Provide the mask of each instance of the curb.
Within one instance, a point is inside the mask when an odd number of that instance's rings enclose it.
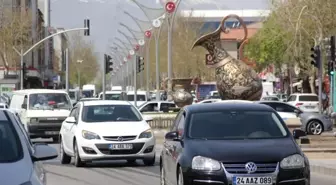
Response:
[[[336,153],[336,148],[301,148],[301,150],[305,153]]]
[[[310,165],[310,170],[311,172],[325,175],[332,176],[336,176],[336,170],[335,168],[331,168],[320,166],[314,165]]]

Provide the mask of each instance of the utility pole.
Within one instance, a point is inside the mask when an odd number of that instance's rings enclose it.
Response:
[[[66,85],[65,83],[66,88],[66,92],[69,93],[69,50],[67,47],[65,51],[66,59]]]
[[[44,0],[44,15],[45,37],[47,37],[49,36],[50,22],[50,0]],[[44,56],[44,61],[45,69],[44,74],[49,74],[50,70],[49,71],[50,63],[49,54],[50,49],[49,46],[50,42],[48,39],[46,43],[45,41]]]

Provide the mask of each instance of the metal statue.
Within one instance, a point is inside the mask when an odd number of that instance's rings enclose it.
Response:
[[[173,94],[172,95],[173,100],[176,105],[181,108],[182,107],[192,104],[193,100],[193,99],[192,95],[188,92],[184,90],[182,85],[176,85],[174,89],[175,90]]]
[[[220,38],[221,32],[228,33],[229,29],[225,27],[225,21],[230,18],[236,18],[240,23],[243,27],[245,33],[245,37],[240,40],[246,40],[247,36],[247,28],[244,22],[239,16],[235,15],[229,15],[224,17],[220,25],[217,30],[201,37],[193,44],[192,49],[198,46],[202,46],[210,53],[206,55],[207,66],[210,68],[215,68],[216,74],[217,89],[220,95],[221,99],[225,100],[230,99],[249,100],[251,101],[260,100],[262,93],[262,81],[254,70],[243,61],[236,59],[229,55],[227,51],[222,47],[221,42],[221,36]]]

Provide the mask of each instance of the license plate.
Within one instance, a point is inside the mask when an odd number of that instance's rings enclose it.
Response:
[[[269,185],[273,184],[272,177],[233,177],[233,185],[237,185],[241,184],[248,185]]]
[[[133,149],[133,145],[131,144],[110,144],[109,147],[110,150],[129,150]]]
[[[60,133],[57,131],[45,131],[45,134],[48,135],[58,135]]]
[[[311,109],[315,108],[315,106],[306,106],[307,109]]]

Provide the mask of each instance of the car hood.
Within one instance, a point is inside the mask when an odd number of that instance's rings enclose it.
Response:
[[[29,110],[25,113],[27,113],[27,117],[68,117],[70,113],[70,110],[60,109],[55,109],[53,110]]]
[[[81,124],[81,129],[96,133],[97,134],[101,136],[125,136],[138,135],[142,132],[148,129],[150,129],[149,125],[144,121],[139,121],[141,122],[111,122],[91,123],[87,123]]]
[[[19,185],[26,182],[30,180],[31,175],[32,171],[32,164],[27,162],[24,161],[26,160],[20,160],[20,161],[13,163],[0,163],[0,169],[1,173],[0,174],[1,184],[12,185]]]
[[[272,162],[279,162],[284,158],[288,156],[299,152],[293,140],[289,138],[282,138],[280,139],[268,139],[234,140],[188,140],[185,146],[188,146],[188,148],[194,156],[198,155],[214,159],[219,161],[226,162],[246,162],[250,161],[261,162],[265,161]]]

